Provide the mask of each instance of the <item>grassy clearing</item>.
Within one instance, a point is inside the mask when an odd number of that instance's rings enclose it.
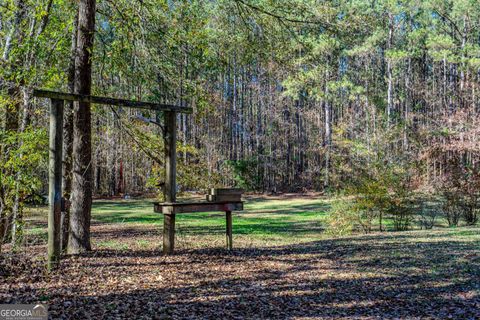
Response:
[[[236,245],[246,246],[267,245],[279,245],[313,241],[325,238],[323,231],[325,227],[325,221],[330,205],[331,200],[318,197],[311,197],[292,196],[284,198],[247,198],[245,202],[245,210],[241,212],[234,212],[233,231]],[[95,237],[95,229],[107,226],[123,229],[135,228],[160,237],[163,224],[163,215],[153,212],[153,199],[132,200],[94,200],[92,214],[93,236],[92,240],[94,247],[116,249],[125,247],[125,243],[128,239],[120,237],[106,242],[100,237]],[[225,220],[224,213],[218,212],[207,212],[203,213],[183,214],[177,215],[176,229],[177,243],[179,247],[189,247],[223,246],[225,227]],[[38,208],[30,208],[28,215],[27,243],[45,243],[47,239],[46,226],[47,209],[43,207]],[[141,247],[145,248],[157,246],[161,243],[160,239],[152,243],[147,243],[134,244],[134,247]]]
[[[233,231],[236,243],[246,247],[255,246],[285,245],[319,240],[329,238],[324,232],[326,225],[326,219],[331,203],[336,199],[320,197],[291,196],[282,198],[250,197],[246,199],[244,212],[234,212]],[[94,201],[92,215],[94,227],[105,225],[114,225],[120,228],[127,229],[133,227],[161,236],[163,216],[153,212],[152,200],[146,199],[140,200],[102,200]],[[225,227],[224,213],[215,212],[205,213],[181,214],[177,215],[177,233],[178,243],[180,247],[222,246]],[[46,208],[35,208],[31,210],[27,235],[34,242],[45,242],[47,238],[46,229]],[[94,236],[93,243],[100,248],[118,249],[126,246],[120,242],[126,240],[119,237],[114,241],[105,241]],[[476,230],[466,230],[461,227],[447,229],[450,236],[475,236]],[[147,248],[154,245],[145,240],[140,239],[135,247]],[[384,219],[384,226],[389,230],[394,229],[390,219]],[[445,223],[439,219],[437,226],[445,227]],[[154,244],[159,246],[160,240]]]
[[[293,198],[285,199],[273,199],[258,198],[246,200],[244,211],[234,213],[233,233],[238,237],[247,236],[254,242],[260,241],[275,242],[282,244],[304,241],[310,241],[322,238],[325,218],[329,208],[329,201],[324,199]],[[109,201],[95,201],[92,215],[94,222],[101,223],[130,224],[152,224],[161,229],[163,221],[163,215],[153,213],[152,200],[124,200],[115,202]],[[177,238],[187,238],[192,235],[205,237],[223,235],[225,228],[225,218],[223,213],[215,212],[181,214],[177,215]]]

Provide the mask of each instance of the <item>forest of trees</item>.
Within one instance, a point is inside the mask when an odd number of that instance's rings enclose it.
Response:
[[[0,116],[1,120],[0,143],[0,234],[15,239],[16,227],[21,226],[23,204],[47,192],[48,101],[32,98],[32,88],[41,88],[137,100],[161,102],[193,107],[193,115],[178,115],[178,183],[181,191],[202,190],[214,186],[239,186],[251,191],[266,192],[295,192],[308,190],[364,194],[357,205],[372,208],[396,201],[396,208],[403,208],[412,193],[446,198],[445,210],[452,213],[452,224],[458,223],[457,208],[461,206],[469,224],[477,221],[477,192],[480,181],[478,124],[480,103],[480,6],[477,0],[339,0],[333,1],[299,0],[272,1],[264,0],[134,0],[79,1],[83,5],[92,4],[96,16],[80,16],[77,1],[31,0],[0,0]],[[157,192],[163,179],[162,114],[93,105],[90,113],[87,107],[67,105],[64,130],[64,184],[67,198],[72,192],[72,150],[86,156],[73,166],[73,170],[84,183],[91,183],[93,195],[104,196]],[[83,198],[72,205],[72,213],[88,210],[90,195],[76,191]],[[92,146],[86,141],[73,143],[74,129],[89,136],[91,125]],[[75,81],[75,70],[86,70],[82,81]],[[92,80],[88,80],[88,68],[92,68]],[[94,33],[87,31],[93,22],[95,27]],[[93,42],[92,50],[81,50]]]

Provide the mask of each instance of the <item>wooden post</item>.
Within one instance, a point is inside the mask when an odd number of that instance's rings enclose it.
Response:
[[[165,114],[165,129],[164,136],[165,158],[165,187],[164,192],[165,202],[172,203],[176,201],[176,112],[167,111]],[[175,214],[164,215],[163,246],[163,254],[173,254],[175,237]]]
[[[48,269],[51,270],[57,266],[60,258],[60,235],[61,227],[60,222],[61,218],[62,182],[62,164],[63,130],[63,111],[64,101],[57,99],[51,99],[50,114],[49,150],[49,203],[48,226]]]
[[[232,250],[233,245],[232,228],[232,211],[226,211],[226,238],[227,248],[228,250]]]
[[[174,250],[175,230],[175,214],[165,214],[163,215],[164,219],[163,241],[163,252],[166,256],[167,255],[173,254]]]
[[[165,156],[165,188],[164,192],[165,198],[165,202],[176,202],[176,112],[167,111],[165,114],[165,130],[164,134]]]

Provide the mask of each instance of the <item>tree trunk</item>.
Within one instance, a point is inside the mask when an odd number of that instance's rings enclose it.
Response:
[[[393,108],[393,81],[392,64],[391,59],[387,59],[387,75],[388,79],[387,100],[387,108],[386,112],[387,116],[387,123],[390,124],[391,117],[391,113]],[[390,50],[392,46],[393,38],[394,19],[393,14],[389,14],[389,32],[387,44],[387,49]]]
[[[16,245],[20,242],[23,232],[23,208],[21,203],[23,199],[21,195],[20,188],[21,172],[19,171],[15,173],[15,196],[12,211],[11,238],[12,245]],[[19,130],[18,128],[19,133],[25,132],[29,122],[29,113],[31,98],[30,91],[24,88],[19,96],[23,96],[23,108],[21,120]],[[19,140],[18,143],[19,148],[21,148],[23,141]],[[19,155],[22,157],[22,154]]]
[[[73,113],[74,103],[71,101],[67,101],[64,108],[63,145],[63,176],[62,183],[63,197],[69,201],[71,200],[72,186],[72,170],[73,162],[72,164],[73,141]],[[69,92],[74,93],[75,91],[75,62],[77,43],[78,15],[74,18],[74,22],[71,41],[71,56],[68,71],[68,86]],[[61,236],[61,243],[62,251],[66,250],[68,243],[70,207],[65,205],[65,208],[62,212],[61,223],[62,227]]]
[[[91,250],[90,237],[90,224],[92,199],[91,132],[91,108],[90,103],[81,102],[77,102],[74,107],[73,166],[73,174],[72,197],[70,220],[70,231],[68,245],[68,254],[76,254]],[[95,14],[96,0],[80,0],[79,5],[77,47],[77,52],[75,66],[75,92],[79,94],[91,95],[91,90],[92,53],[93,49],[95,22]]]
[[[330,173],[330,163],[332,136],[332,107],[329,101],[328,92],[328,82],[329,76],[328,71],[326,75],[325,93],[326,97],[324,102],[325,124],[325,166],[324,185],[324,189],[327,189],[329,187]]]
[[[21,41],[21,22],[25,19],[26,9],[26,5],[25,0],[17,0],[15,4],[16,9],[13,23],[12,28],[9,33],[6,39],[5,44],[4,51],[2,57],[4,61],[8,60],[12,47],[14,40]]]
[[[11,104],[7,106],[5,122],[5,133],[17,134],[19,130],[20,104],[20,97],[21,93],[19,87],[13,84],[7,89],[8,96],[11,100]],[[18,203],[17,201],[13,201],[14,203],[6,204],[3,209],[3,216],[0,222],[0,242],[6,242],[11,240],[12,228],[14,215],[16,215],[17,208],[14,207],[15,203]],[[15,180],[18,180],[17,173],[10,171],[12,170],[7,170],[1,173],[8,176],[15,175]],[[5,148],[1,151],[7,154],[10,152],[10,148]],[[16,195],[13,199],[16,200]]]

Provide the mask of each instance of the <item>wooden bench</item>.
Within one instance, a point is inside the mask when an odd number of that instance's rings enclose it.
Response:
[[[164,214],[163,239],[163,254],[172,254],[174,250],[175,232],[175,218],[176,214],[186,213],[207,212],[213,212],[218,211],[226,213],[226,245],[228,250],[232,250],[233,245],[232,228],[232,211],[238,211],[243,210],[243,203],[241,200],[241,194],[242,190],[236,189],[211,189],[206,202],[176,202],[170,203],[166,202],[160,203],[158,202],[154,203],[154,212]],[[210,199],[214,199],[217,201],[207,201]],[[225,194],[225,198],[221,196]]]

